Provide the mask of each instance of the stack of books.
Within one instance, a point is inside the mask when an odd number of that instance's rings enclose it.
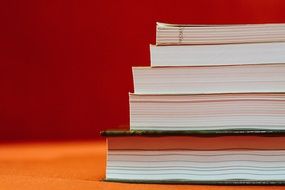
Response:
[[[175,25],[158,23],[156,45],[150,45],[151,59],[151,67],[133,67],[134,93],[130,93],[130,131],[105,131],[101,134],[107,136],[108,149],[107,158],[106,180],[111,181],[154,183],[228,184],[285,184],[285,24],[214,25]]]

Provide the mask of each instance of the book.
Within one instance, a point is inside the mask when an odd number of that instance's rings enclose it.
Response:
[[[259,43],[237,44],[202,45],[182,46],[160,46],[150,45],[151,61],[151,67],[164,66],[201,66],[224,65],[230,65],[253,64],[260,64],[281,63],[285,63],[285,42],[276,42],[274,43]]]
[[[175,24],[157,23],[156,34],[156,45],[176,45],[211,44],[216,44],[239,43],[249,43],[272,42],[278,42],[285,41],[285,24],[281,23],[263,24],[242,24],[220,25],[202,25],[180,24]]]
[[[282,64],[246,65],[224,66],[214,66],[192,67],[158,67],[154,68],[148,67],[133,67],[134,92],[138,94],[175,94],[208,93],[232,93],[255,92],[285,92],[285,62]]]
[[[285,137],[279,134],[276,136],[256,133],[253,131],[247,135],[232,134],[209,136],[193,136],[190,131],[181,135],[171,134],[167,133],[165,137],[162,130],[159,135],[155,133],[139,131],[123,132],[125,131],[109,131],[101,133],[107,137],[107,142],[108,146],[106,170],[106,180],[109,181],[151,183],[182,183],[205,184],[285,184],[284,180],[285,172]]]
[[[203,94],[151,95],[146,95],[130,94],[130,128],[133,130],[167,130],[169,131],[186,130],[253,130],[257,129],[270,130],[274,129],[281,130],[285,129],[285,93],[223,93],[221,94]]]

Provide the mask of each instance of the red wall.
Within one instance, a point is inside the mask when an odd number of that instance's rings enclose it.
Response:
[[[155,21],[175,23],[195,23],[199,24],[212,23],[248,23],[285,22],[285,1],[281,0],[216,0],[211,1],[201,0],[194,1],[188,0],[169,1],[165,0],[151,0],[147,1],[123,0],[31,0],[27,1],[19,0],[9,0],[0,2],[0,139],[58,139],[81,138],[97,138],[99,130],[116,127],[128,124],[128,92],[132,90],[131,66],[149,66],[149,44],[155,42]]]

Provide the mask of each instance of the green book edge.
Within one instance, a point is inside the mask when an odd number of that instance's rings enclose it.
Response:
[[[110,182],[130,183],[157,184],[172,184],[191,185],[257,185],[261,186],[270,185],[277,185],[282,186],[280,185],[285,185],[285,181],[283,180],[242,180],[244,179],[236,180],[220,180],[214,181],[216,180],[212,180],[204,181],[206,180],[201,181],[197,180],[193,181],[195,180],[135,180],[117,179],[109,179],[103,181]]]
[[[250,130],[197,130],[175,131],[171,131],[149,130],[111,130],[101,131],[100,134],[101,136],[110,137],[131,136],[147,136],[151,137],[168,136],[242,136],[240,135],[245,136],[245,135],[250,136],[285,136],[285,130],[252,130],[248,129]]]

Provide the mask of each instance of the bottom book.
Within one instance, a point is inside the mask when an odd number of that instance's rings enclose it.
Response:
[[[263,185],[270,184],[274,184],[285,185],[285,140],[284,131],[280,132],[268,131],[232,131],[184,132],[174,132],[142,131],[106,131],[101,134],[107,136],[108,151],[107,158],[106,181],[134,182],[155,183],[182,183],[205,184],[259,184]]]

